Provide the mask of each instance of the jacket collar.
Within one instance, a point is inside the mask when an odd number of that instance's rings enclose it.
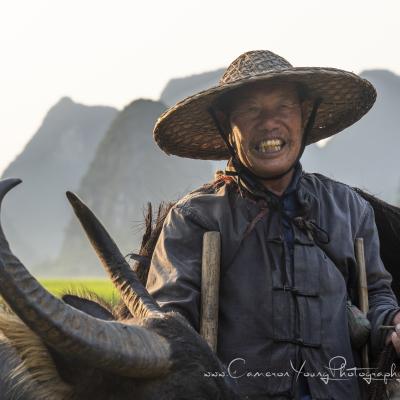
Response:
[[[297,191],[299,188],[300,181],[304,173],[302,166],[300,162],[297,163],[290,183],[282,195],[278,196],[272,192],[265,188],[261,189],[255,188],[256,186],[260,187],[260,185],[248,185],[237,173],[230,159],[225,170],[226,174],[233,176],[240,189],[241,189],[249,193],[257,199],[264,199],[268,196],[274,198],[279,202],[283,198],[292,193]]]
[[[226,171],[229,175],[233,176],[240,189],[243,198],[247,192],[254,201],[265,200],[271,197],[275,199],[279,208],[283,206],[282,201],[288,196],[295,195],[298,201],[300,206],[298,215],[308,220],[311,214],[313,214],[312,209],[319,206],[318,201],[315,203],[316,198],[308,189],[304,181],[305,173],[300,162],[297,162],[294,173],[290,183],[282,195],[278,196],[266,189],[261,188],[255,191],[254,186],[245,185],[247,183],[238,176],[232,164],[228,163]],[[282,222],[280,213],[273,213],[269,216],[276,221],[271,220],[270,227],[266,236],[267,241],[273,241],[283,242],[283,236],[281,223]],[[307,232],[293,224],[295,242],[305,245],[313,245],[314,241]],[[319,217],[316,223],[319,228]],[[257,185],[258,189],[261,186]]]

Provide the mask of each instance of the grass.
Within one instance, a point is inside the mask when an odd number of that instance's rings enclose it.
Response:
[[[41,279],[40,282],[43,286],[56,296],[60,296],[66,292],[75,292],[90,291],[95,293],[104,299],[108,302],[115,304],[119,301],[119,297],[114,287],[111,282],[105,279]]]
[[[105,279],[39,279],[40,283],[50,292],[56,296],[59,297],[67,292],[70,293],[82,294],[82,292],[88,291],[96,293],[96,294],[107,302],[113,305],[117,304],[119,302],[120,298],[116,290],[111,282]],[[2,305],[2,299],[0,295],[0,308]]]

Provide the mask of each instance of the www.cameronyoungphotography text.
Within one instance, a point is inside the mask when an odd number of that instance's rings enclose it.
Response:
[[[289,377],[295,375],[296,381],[301,374],[309,379],[319,379],[326,384],[332,381],[353,379],[359,377],[369,384],[373,381],[380,380],[387,384],[391,379],[400,382],[400,375],[396,371],[396,365],[392,364],[390,370],[386,372],[377,371],[375,368],[367,368],[347,367],[347,362],[344,356],[335,356],[330,359],[328,365],[324,367],[324,371],[315,371],[306,369],[306,361],[303,362],[299,368],[295,367],[290,360],[290,371],[271,371],[267,370],[261,371],[257,371],[245,370],[246,360],[243,358],[236,358],[232,360],[224,371],[205,371],[203,377],[229,377],[233,379],[245,378],[280,378]]]

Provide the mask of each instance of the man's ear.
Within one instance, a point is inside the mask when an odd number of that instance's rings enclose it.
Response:
[[[228,138],[229,143],[233,146],[234,146],[234,141],[232,133],[232,129],[229,116],[224,112],[219,109],[214,109],[214,114],[217,119],[220,126],[223,130],[224,133]]]
[[[222,111],[218,109],[217,109],[213,112],[215,112],[215,115],[218,120],[219,123],[225,134],[229,134],[230,130],[230,124],[229,117]]]

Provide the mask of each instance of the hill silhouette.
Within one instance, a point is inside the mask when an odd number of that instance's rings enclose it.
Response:
[[[103,222],[124,254],[138,248],[141,235],[144,208],[149,201],[155,203],[177,199],[192,189],[212,179],[211,163],[205,161],[191,160],[165,155],[156,145],[152,136],[152,129],[157,118],[166,108],[163,103],[150,100],[139,99],[126,106],[118,115],[101,143],[94,159],[81,183],[78,193],[85,203],[89,205]],[[53,269],[48,271],[46,264],[37,268],[42,275],[56,274],[61,275],[87,276],[102,275],[103,273],[77,220],[74,216],[68,225],[60,256]]]
[[[27,144],[24,149],[6,169],[1,178],[16,177],[23,179],[23,183],[9,194],[4,201],[4,229],[8,235],[13,248],[20,258],[30,264],[39,262],[57,255],[60,249],[63,236],[63,232],[69,217],[69,211],[62,194],[66,188],[76,189],[94,156],[97,146],[117,112],[115,108],[100,106],[88,106],[75,103],[69,97],[64,97],[49,110],[38,130]]]
[[[225,69],[220,69],[203,73],[191,75],[186,77],[171,79],[163,90],[160,97],[160,101],[169,106],[173,105],[186,97],[213,86],[216,85],[223,74]]]

